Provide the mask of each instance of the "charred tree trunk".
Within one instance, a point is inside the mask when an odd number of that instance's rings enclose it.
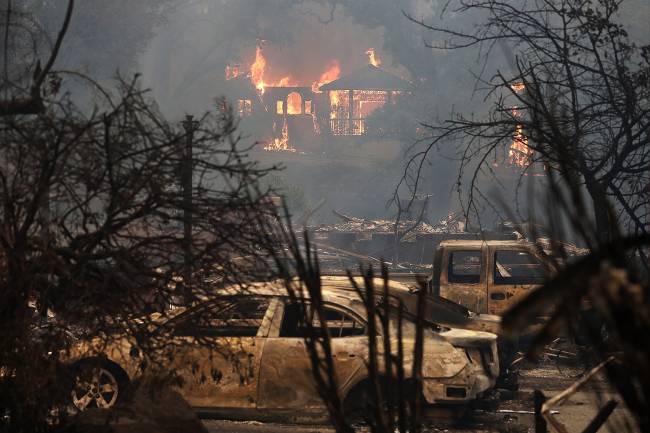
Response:
[[[613,233],[612,232],[612,228],[615,222],[611,220],[610,209],[610,205],[606,195],[606,187],[602,185],[597,181],[586,177],[586,187],[592,202],[593,208],[593,214],[595,226],[599,242],[604,243],[611,241]]]

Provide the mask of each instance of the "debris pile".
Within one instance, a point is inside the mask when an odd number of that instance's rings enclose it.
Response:
[[[402,233],[406,234],[425,233],[438,233],[445,231],[445,227],[437,228],[423,221],[401,220],[397,222],[393,220],[385,220],[381,219],[375,220],[353,217],[334,211],[332,212],[343,220],[339,223],[319,226],[314,229],[315,233],[344,232],[369,233]]]
[[[385,260],[394,270],[420,273],[430,270],[435,249],[440,242],[447,239],[481,239],[484,234],[466,232],[462,215],[452,213],[435,224],[431,224],[422,220],[393,220],[357,218],[333,210],[333,213],[342,220],[336,224],[321,225],[310,228],[314,235],[314,244],[318,247],[323,269],[328,272],[335,272],[356,266],[361,261],[375,263]],[[494,234],[498,239],[513,239],[512,234]]]
[[[437,233],[464,233],[464,223],[460,215],[451,213],[446,217],[440,220],[436,225],[432,225],[424,221],[404,220],[385,220],[381,219],[375,220],[354,217],[343,214],[334,210],[333,213],[343,221],[335,224],[321,225],[314,228],[314,232],[319,233],[344,232],[367,233],[397,233],[403,235],[401,240],[406,240],[420,233],[436,234]]]

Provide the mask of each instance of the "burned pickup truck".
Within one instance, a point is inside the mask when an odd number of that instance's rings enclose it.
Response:
[[[475,312],[501,315],[505,310],[527,294],[533,288],[543,283],[546,277],[552,270],[548,268],[538,251],[532,243],[523,240],[513,241],[488,240],[484,241],[449,240],[440,243],[434,255],[433,274],[430,283],[430,293],[456,302]]]

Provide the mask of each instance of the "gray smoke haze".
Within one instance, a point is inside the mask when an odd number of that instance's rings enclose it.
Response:
[[[298,85],[311,85],[334,61],[339,63],[342,76],[367,63],[366,49],[374,48],[382,62],[382,67],[413,82],[415,90],[394,121],[407,126],[413,133],[400,136],[393,156],[379,161],[344,158],[324,160],[317,164],[291,161],[273,182],[288,186],[302,204],[309,207],[324,197],[328,202],[315,218],[327,221],[331,209],[368,217],[391,217],[396,210],[385,208],[403,171],[404,155],[416,139],[423,139],[419,124],[449,117],[452,112],[480,115],[486,106],[477,73],[488,79],[498,70],[507,73],[512,68],[501,50],[493,50],[486,62],[478,51],[449,52],[430,50],[424,43],[440,44],[428,30],[408,20],[404,12],[415,19],[467,29],[485,17],[460,15],[444,8],[445,0],[122,0],[116,1],[87,0],[79,2],[59,64],[59,68],[80,69],[105,81],[119,71],[125,74],[143,72],[143,86],[150,88],[162,111],[172,120],[179,120],[184,113],[200,114],[215,109],[215,99],[224,93],[226,65],[238,63],[247,66],[254,61],[256,46],[261,43],[267,63],[265,79],[272,82],[288,75]],[[457,164],[443,157],[453,155],[453,150],[442,148],[439,157],[425,166],[420,192],[433,195],[431,215],[434,219],[459,209],[454,189]],[[647,26],[650,10],[646,0],[628,0],[621,11],[622,19],[628,21],[631,35],[639,41],[650,39]],[[32,0],[25,7],[35,9],[43,28],[52,36],[61,18],[62,12],[59,1]],[[252,142],[261,139],[245,129],[241,132]]]
[[[384,29],[380,26],[369,28],[355,22],[345,8],[337,8],[331,22],[324,24],[320,22],[329,18],[327,8],[312,2],[292,6],[292,1],[258,1],[240,0],[231,1],[188,4],[169,15],[141,59],[146,84],[151,86],[164,111],[176,116],[185,109],[194,111],[210,108],[224,81],[224,69],[230,63],[249,65],[254,62],[256,45],[261,42],[267,63],[265,78],[269,81],[275,81],[290,75],[294,84],[310,86],[334,62],[338,62],[343,75],[367,64],[366,50],[374,47],[382,60],[382,65],[408,79],[409,71],[395,61],[390,52],[383,49],[384,41]],[[399,14],[395,18],[407,26],[416,28]]]
[[[256,46],[261,42],[266,62],[265,80],[271,82],[289,76],[293,84],[309,86],[332,64],[338,63],[342,77],[368,63],[367,50],[374,47],[384,69],[413,82],[418,89],[406,111],[414,133],[397,144],[396,157],[373,164],[347,159],[342,162],[324,161],[318,165],[293,162],[273,182],[298,188],[307,207],[325,198],[327,203],[315,218],[329,220],[332,208],[355,215],[369,217],[392,217],[396,210],[385,208],[403,171],[402,156],[415,138],[418,123],[447,115],[453,107],[472,107],[471,95],[460,91],[474,86],[474,79],[461,59],[434,52],[425,46],[427,31],[405,18],[403,11],[426,20],[439,13],[440,3],[428,0],[371,0],[338,2],[333,14],[330,1],[237,0],[233,1],[191,2],[180,4],[159,27],[148,49],[140,59],[145,85],[151,88],[164,113],[175,119],[186,113],[198,114],[214,108],[214,100],[223,93],[225,65],[238,63],[246,67],[254,61]],[[431,211],[432,218],[445,216],[455,205],[452,189],[455,164],[443,159],[426,168],[423,193],[433,194],[436,199]],[[243,130],[249,141],[261,139]],[[454,80],[445,80],[444,76],[452,76]]]

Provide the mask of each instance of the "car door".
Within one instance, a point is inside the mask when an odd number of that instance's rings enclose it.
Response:
[[[219,299],[202,308],[179,317],[173,325],[173,334],[174,354],[171,366],[182,381],[177,388],[191,406],[199,408],[220,408],[253,409],[257,403],[257,392],[260,362],[266,336],[268,332],[273,312],[279,302],[271,298],[243,296]]]
[[[541,260],[531,251],[523,247],[490,246],[489,250],[490,268],[488,283],[488,313],[500,315],[511,305],[515,303],[529,292],[533,288],[543,283],[546,275],[546,270]]]
[[[272,327],[265,345],[260,372],[259,409],[280,410],[301,409],[301,411],[322,410],[324,405],[318,393],[313,376],[311,363],[305,341],[306,330],[299,324],[298,317],[299,312],[295,305],[284,303],[276,312],[275,323]],[[367,347],[367,340],[365,323],[351,312],[328,303],[325,307],[326,323],[331,335],[332,355],[337,382],[341,390],[345,389],[358,371],[364,367],[365,351]],[[323,332],[320,324],[314,321],[315,332]]]
[[[442,259],[440,281],[440,296],[460,304],[472,311],[479,313],[486,313],[488,305],[487,301],[486,262],[486,251],[485,244],[481,246],[474,247],[466,246],[459,246],[446,248]]]

